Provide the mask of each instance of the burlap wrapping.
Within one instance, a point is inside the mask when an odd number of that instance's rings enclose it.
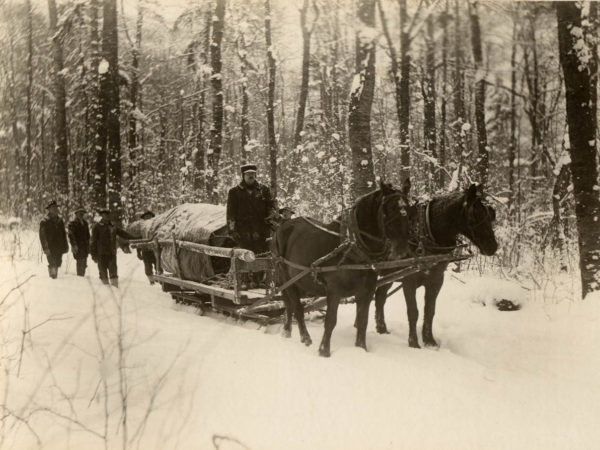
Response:
[[[226,220],[226,208],[220,205],[187,203],[175,207],[158,215],[152,219],[135,221],[129,225],[127,231],[140,238],[147,239],[171,239],[183,240],[200,244],[231,247],[228,243]],[[198,281],[214,276],[215,272],[222,272],[228,270],[228,261],[211,257],[184,249],[178,249],[178,260],[175,254],[173,245],[162,248],[161,257],[163,271],[178,274],[183,279]]]

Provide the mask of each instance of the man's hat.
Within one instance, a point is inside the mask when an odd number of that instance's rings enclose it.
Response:
[[[51,201],[47,204],[46,209],[48,209],[52,207],[58,207],[57,201],[53,200]]]
[[[110,214],[110,210],[107,208],[100,208],[96,211],[100,214]]]
[[[145,217],[151,218],[155,217],[155,215],[152,211],[148,210],[147,210],[143,212],[140,217],[143,219],[147,218]]]
[[[257,170],[257,166],[254,164],[246,164],[241,166],[241,173],[244,174],[247,172],[256,172]]]
[[[82,206],[81,206],[74,210],[76,211],[73,212],[77,213],[81,212],[85,213],[86,211],[86,209]]]
[[[284,207],[279,209],[279,214],[281,214],[286,211],[290,212],[291,214],[295,214],[295,210],[294,212],[291,208],[287,207]]]

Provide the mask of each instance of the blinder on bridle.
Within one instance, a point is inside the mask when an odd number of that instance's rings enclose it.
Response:
[[[494,209],[491,205],[480,198],[478,198],[469,206],[466,201],[463,204],[463,209],[469,228],[474,229],[482,225],[487,221],[492,222],[496,220],[496,213]]]

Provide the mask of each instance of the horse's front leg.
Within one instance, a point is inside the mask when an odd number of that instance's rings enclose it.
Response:
[[[432,325],[435,312],[437,297],[443,284],[444,278],[444,274],[442,271],[438,272],[432,271],[425,281],[425,294],[424,298],[425,302],[424,311],[424,316],[422,334],[423,344],[426,346],[437,347],[438,344],[433,335]]]
[[[385,314],[384,309],[387,298],[387,294],[392,285],[393,284],[388,284],[380,287],[376,289],[375,294],[375,313],[376,329],[378,333],[383,334],[389,334],[385,320]]]
[[[416,283],[410,281],[406,279],[403,285],[403,290],[406,303],[409,326],[409,347],[414,348],[420,348],[417,335],[417,324],[419,312],[418,311],[416,297],[416,290],[417,288]]]
[[[330,357],[330,343],[332,332],[336,325],[337,321],[337,315],[340,297],[327,293],[327,308],[326,315],[325,319],[324,332],[321,343],[319,348],[319,352],[320,356],[326,357]]]

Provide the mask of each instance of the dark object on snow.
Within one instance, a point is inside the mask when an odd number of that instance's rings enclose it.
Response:
[[[268,222],[269,217],[276,215],[275,202],[268,187],[257,182],[249,185],[243,182],[229,190],[227,204],[227,220],[230,234],[240,247],[251,250],[258,254],[266,252],[268,248],[266,240],[270,236],[271,228]]]
[[[494,254],[498,247],[492,226],[495,219],[495,210],[483,201],[484,195],[481,186],[473,184],[465,191],[447,194],[435,197],[429,202],[416,205],[418,212],[411,220],[411,252],[417,255],[432,255],[450,253],[457,247],[456,239],[459,234],[466,237],[477,246],[483,255],[489,256]],[[425,286],[425,307],[422,334],[423,344],[427,346],[437,346],[432,329],[436,300],[444,281],[444,273],[449,263],[441,263],[426,271],[404,278],[402,287],[407,307],[409,326],[409,347],[420,348],[417,335],[417,320],[419,314],[416,299],[416,289],[421,286]],[[379,333],[388,333],[384,313],[384,307],[391,284],[379,287],[375,293],[376,317],[376,328]]]
[[[516,304],[510,300],[506,299],[503,299],[497,302],[496,303],[496,307],[497,307],[499,311],[517,311],[521,309],[521,305],[517,304]]]
[[[341,219],[328,224],[321,224],[311,219],[301,217],[289,220],[280,226],[275,233],[271,248],[274,257],[281,257],[295,265],[279,263],[277,267],[277,285],[282,285],[295,277],[301,276],[303,270],[297,267],[309,267],[313,264],[331,266],[342,264],[367,264],[403,255],[408,249],[408,234],[407,187],[404,193],[394,189],[391,184],[381,184],[381,188],[358,199],[351,210],[350,220]],[[376,288],[377,274],[374,270],[339,270],[320,274],[318,278],[306,275],[282,291],[287,313],[283,331],[287,337],[291,335],[292,316],[295,312],[302,342],[309,346],[312,342],[304,321],[304,307],[299,299],[314,296],[327,296],[327,309],[324,334],[319,349],[320,356],[330,356],[330,338],[336,323],[338,306],[341,298],[354,296],[357,304],[357,315],[355,325],[357,329],[356,345],[366,349],[366,330],[368,319],[368,309]],[[357,244],[343,247],[346,237],[341,225],[342,221],[348,224],[348,230]]]
[[[90,234],[88,222],[82,217],[76,217],[68,223],[68,236],[74,258],[76,261],[78,276],[84,276],[87,265],[87,259],[89,254],[90,238]],[[75,212],[85,212],[85,210],[81,208]]]
[[[68,245],[64,222],[59,216],[50,212],[45,216],[40,223],[39,234],[42,249],[48,260],[48,264],[49,274],[51,278],[56,278],[58,270],[62,263],[62,255],[68,251]],[[55,201],[52,206],[57,206]]]

